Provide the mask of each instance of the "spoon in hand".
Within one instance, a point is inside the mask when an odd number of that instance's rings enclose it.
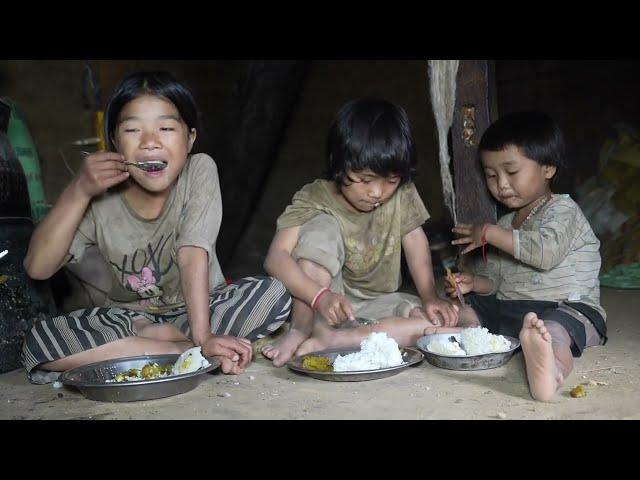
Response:
[[[134,166],[144,171],[149,172],[153,172],[162,170],[167,167],[167,162],[159,160],[149,160],[151,161],[140,162],[136,162],[124,161],[124,164]],[[86,156],[90,155],[90,152],[82,151],[81,154],[86,157]]]
[[[167,167],[167,162],[163,161],[155,160],[140,162],[133,162],[125,161],[124,164],[134,166],[144,171],[149,172],[153,172],[162,170]]]

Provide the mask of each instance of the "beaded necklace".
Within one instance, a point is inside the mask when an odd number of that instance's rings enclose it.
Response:
[[[522,222],[518,228],[520,229],[521,228],[526,224],[528,220],[532,217],[552,198],[551,194],[549,194],[539,201],[529,213]]]

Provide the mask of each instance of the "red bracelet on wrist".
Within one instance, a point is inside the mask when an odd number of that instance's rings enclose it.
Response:
[[[484,224],[481,237],[482,253],[483,261],[486,265],[488,261],[485,249],[485,245],[487,244],[486,233],[489,226],[489,224]]]
[[[316,305],[319,300],[326,292],[330,291],[330,289],[326,287],[323,287],[317,292],[312,301],[310,305],[313,311],[314,310],[315,310]]]

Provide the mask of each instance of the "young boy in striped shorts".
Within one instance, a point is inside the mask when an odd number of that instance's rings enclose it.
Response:
[[[457,225],[452,231],[462,236],[452,244],[467,245],[462,254],[490,245],[494,247],[485,258],[485,263],[473,273],[456,273],[456,282],[463,294],[470,293],[467,297],[468,308],[461,308],[460,319],[469,323],[475,321],[495,333],[513,336],[519,335],[525,359],[527,375],[531,394],[536,400],[549,401],[573,369],[573,356],[579,357],[585,347],[605,344],[607,339],[605,318],[606,314],[600,303],[599,281],[598,277],[600,266],[599,242],[578,205],[567,195],[551,193],[551,183],[558,170],[566,166],[565,147],[561,130],[547,115],[537,112],[517,112],[503,117],[490,126],[484,134],[479,145],[479,153],[488,188],[495,199],[512,211],[500,218],[497,224]],[[455,299],[455,287],[450,284],[445,290]]]

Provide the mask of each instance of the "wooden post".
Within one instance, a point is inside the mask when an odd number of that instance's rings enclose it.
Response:
[[[460,60],[457,76],[456,98],[451,135],[452,159],[456,200],[456,215],[459,223],[496,222],[496,205],[486,186],[483,173],[477,155],[477,147],[482,134],[497,117],[497,107],[495,93],[494,63],[487,60]]]

